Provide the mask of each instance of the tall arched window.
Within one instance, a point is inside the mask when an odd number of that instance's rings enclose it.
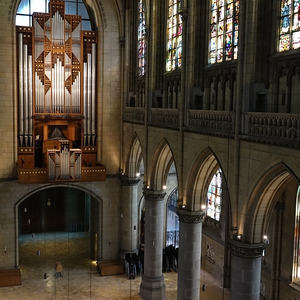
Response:
[[[209,53],[208,62],[209,64],[220,63],[226,61],[231,61],[237,59],[238,51],[238,42],[239,20],[239,10],[240,0],[210,0],[210,23],[209,46]]]
[[[182,3],[181,0],[168,0],[168,6],[167,29],[167,49],[166,70],[167,72],[172,71],[180,67],[182,63],[182,17],[181,13],[182,6],[181,8]]]
[[[281,0],[281,11],[279,37],[279,52],[286,51],[292,49],[298,49],[300,46],[300,0]]]
[[[210,183],[207,194],[207,199],[206,210],[207,216],[208,216],[217,221],[220,221],[221,208],[222,194],[222,174],[221,169],[218,169],[216,173],[214,175]]]
[[[145,12],[144,7],[143,0],[138,0],[138,31],[137,29],[138,37],[138,75],[142,77],[145,73],[145,63],[146,43],[146,33],[145,16]]]
[[[32,14],[35,12],[45,13],[49,13],[49,4],[50,0],[22,0],[19,5],[16,16],[16,26],[32,26]],[[82,30],[91,30],[91,24],[89,15],[85,5],[82,0],[65,0],[65,14],[72,15],[76,15],[81,16],[82,20]]]
[[[297,195],[296,200],[296,212],[295,223],[294,242],[294,254],[293,273],[293,281],[300,284],[300,187],[298,187]]]

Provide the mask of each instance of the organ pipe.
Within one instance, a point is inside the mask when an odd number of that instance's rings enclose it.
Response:
[[[20,144],[22,147],[23,143],[23,137],[24,133],[23,120],[24,120],[23,115],[23,71],[23,34],[21,33],[19,33],[19,132]]]
[[[24,66],[23,70],[24,74],[24,88],[25,86],[24,93],[25,91],[24,96],[24,128],[25,142],[25,146],[28,146],[28,121],[27,123],[28,117],[28,51],[28,47],[26,43],[24,46],[24,51],[23,55],[24,59]]]
[[[83,77],[84,75],[83,82],[83,95],[84,93],[83,102],[83,106],[84,124],[84,145],[86,145],[87,137],[87,64],[86,62],[82,65],[84,65],[84,70]]]
[[[90,145],[91,135],[91,80],[92,82],[91,73],[92,75],[91,68],[91,55],[92,54],[88,53],[88,112],[87,116],[88,115],[87,119],[88,119],[87,129],[88,141],[88,145]]]
[[[95,145],[95,138],[96,134],[95,129],[96,112],[95,99],[95,89],[96,71],[96,46],[94,42],[92,45],[92,88],[91,86],[92,94],[91,115],[92,131],[92,145]]]
[[[28,55],[29,71],[29,75],[28,73],[29,78],[28,82],[29,84],[28,88],[29,98],[28,112],[28,116],[29,140],[29,146],[32,146],[32,98],[33,100],[32,93],[32,55],[30,55],[29,57]]]

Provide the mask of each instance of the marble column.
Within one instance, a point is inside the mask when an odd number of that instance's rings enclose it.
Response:
[[[233,240],[230,241],[231,255],[231,300],[259,300],[260,298],[261,265],[261,261],[264,248],[264,244],[248,244],[238,241]]]
[[[194,212],[182,209],[178,209],[177,212],[179,216],[180,225],[179,226],[179,251],[178,284],[177,300],[199,300],[200,294],[200,279],[201,257],[202,224],[205,217],[205,212],[200,211]]]
[[[130,252],[136,252],[138,248],[138,236],[137,232],[138,220],[138,182],[141,180],[138,178],[133,178],[125,176],[121,176],[122,195],[121,206],[121,255]]]
[[[143,300],[161,300],[165,299],[165,289],[164,278],[162,272],[162,261],[163,241],[164,219],[164,202],[165,192],[159,191],[155,191],[144,189],[145,203],[145,236],[144,259],[144,273],[140,288],[140,294]]]

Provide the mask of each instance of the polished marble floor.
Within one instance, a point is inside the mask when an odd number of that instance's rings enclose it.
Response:
[[[90,243],[89,238],[86,234],[80,233],[52,233],[48,234],[23,235],[19,240],[22,281],[22,286],[0,288],[0,299],[7,300],[13,299],[24,300],[47,300],[60,299],[65,300],[69,299],[73,300],[88,299],[115,300],[141,300],[140,296],[138,295],[141,278],[138,277],[134,280],[128,280],[125,275],[111,276],[102,277],[97,274],[95,264],[89,258],[89,247]],[[206,290],[201,292],[201,300],[228,300],[229,296],[227,292],[219,287],[209,275],[205,274],[206,275],[201,277],[205,279]],[[172,272],[170,273],[165,273],[166,295],[166,300],[175,300],[177,296],[176,288],[177,284],[177,273]],[[59,260],[63,266],[63,278],[55,278],[55,264]],[[46,272],[46,280],[44,277]]]

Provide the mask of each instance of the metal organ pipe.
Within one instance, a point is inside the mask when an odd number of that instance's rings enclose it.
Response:
[[[23,144],[24,127],[23,126],[23,85],[23,34],[21,33],[19,33],[19,130],[20,146],[24,145]]]
[[[83,78],[83,106],[84,124],[84,145],[86,145],[87,131],[87,64],[88,63],[84,62],[83,67],[84,67]]]
[[[32,146],[32,98],[33,100],[32,93],[32,55],[29,55],[28,58],[29,68],[29,72],[28,77],[29,75],[29,82],[28,80],[29,85],[28,89],[29,97],[29,101],[28,110],[29,110],[28,114],[28,118],[29,136],[29,146]]]
[[[94,42],[92,45],[92,88],[91,86],[92,91],[92,95],[91,114],[92,132],[92,145],[95,145],[96,134],[95,129],[95,122],[96,118],[95,117],[96,111],[96,107],[95,102],[96,104],[95,97],[95,89],[96,71],[96,46]]]
[[[88,122],[87,126],[88,142],[88,146],[90,146],[91,134],[91,82],[92,80],[91,75],[91,55],[92,54],[88,53]]]
[[[24,46],[24,54],[23,52],[24,58],[24,66],[23,70],[24,74],[24,115],[24,126],[25,142],[25,146],[29,145],[28,144],[28,102],[28,50],[26,43]]]

